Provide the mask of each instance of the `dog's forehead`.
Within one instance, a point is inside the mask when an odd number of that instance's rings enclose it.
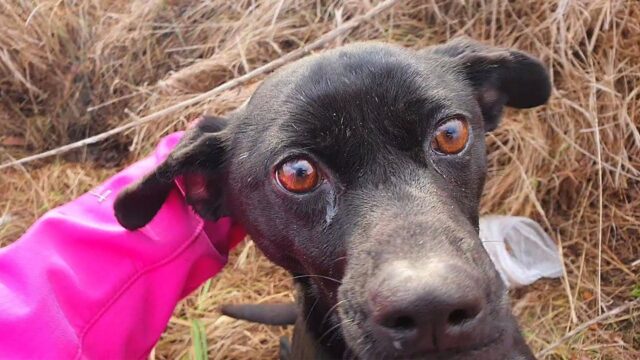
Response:
[[[252,98],[252,112],[259,114],[266,126],[270,144],[277,143],[279,151],[300,149],[312,153],[336,170],[362,168],[372,161],[384,148],[402,151],[411,151],[422,146],[428,128],[442,117],[457,112],[470,113],[474,111],[471,91],[455,67],[438,57],[420,57],[413,51],[385,44],[373,43],[345,47],[303,60],[286,68],[264,84]]]

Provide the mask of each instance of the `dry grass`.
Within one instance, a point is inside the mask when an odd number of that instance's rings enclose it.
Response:
[[[633,298],[632,291],[640,292],[640,6],[635,0],[514,0],[435,0],[404,2],[330,45],[362,40],[385,40],[417,48],[442,41],[462,33],[496,45],[517,47],[538,55],[552,69],[555,91],[549,106],[532,111],[507,112],[502,127],[487,138],[490,150],[490,175],[482,205],[482,212],[533,216],[561,245],[567,275],[561,280],[546,280],[514,293],[514,306],[531,346],[538,352],[583,323]],[[0,1],[0,158],[3,162],[77,140],[131,120],[131,113],[146,115],[247,72],[309,42],[340,23],[373,7],[368,0],[334,1],[147,1],[95,0],[83,1]],[[43,212],[78,195],[148,150],[162,134],[182,127],[199,112],[223,113],[242,103],[257,84],[250,84],[187,110],[108,141],[56,159],[6,171],[0,175],[0,215],[11,214],[13,221],[0,227],[0,245],[13,241]],[[152,357],[166,359],[194,357],[204,333],[210,358],[250,359],[276,356],[278,336],[285,330],[251,325],[220,317],[215,309],[219,303],[290,298],[290,283],[283,272],[271,265],[249,244],[238,249],[225,272],[180,304]],[[544,357],[551,359],[633,359],[640,358],[640,308],[635,308],[589,328],[568,340]]]

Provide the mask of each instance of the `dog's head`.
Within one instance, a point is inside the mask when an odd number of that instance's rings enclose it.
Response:
[[[503,107],[529,108],[546,103],[550,93],[550,79],[542,64],[524,53],[482,45],[466,39],[458,39],[443,45],[415,51],[378,43],[355,44],[311,56],[285,67],[264,81],[245,106],[223,119],[206,119],[188,132],[182,142],[158,170],[121,194],[116,203],[116,215],[125,228],[136,229],[148,223],[162,204],[174,178],[182,175],[187,186],[187,199],[203,217],[212,220],[229,215],[242,224],[268,258],[293,273],[303,287],[307,315],[321,343],[340,352],[345,346],[359,357],[425,357],[467,359],[517,358],[531,356],[526,348],[520,348],[519,332],[509,308],[505,288],[478,237],[478,208],[486,174],[485,133],[498,125]]]

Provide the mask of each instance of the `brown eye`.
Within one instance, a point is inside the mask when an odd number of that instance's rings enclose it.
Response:
[[[434,150],[442,154],[451,155],[461,152],[465,147],[469,139],[469,130],[467,121],[462,118],[454,118],[441,125],[437,130],[431,145]]]
[[[314,189],[318,185],[320,178],[318,172],[313,164],[309,160],[297,158],[284,162],[276,171],[277,182],[285,189],[294,193],[304,193],[309,192]]]

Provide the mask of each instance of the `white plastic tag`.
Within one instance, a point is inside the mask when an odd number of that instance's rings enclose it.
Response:
[[[513,288],[528,285],[543,277],[554,278],[562,276],[562,265],[556,244],[551,239],[536,222],[526,217],[489,215],[480,218],[480,237],[495,266],[508,287]]]

